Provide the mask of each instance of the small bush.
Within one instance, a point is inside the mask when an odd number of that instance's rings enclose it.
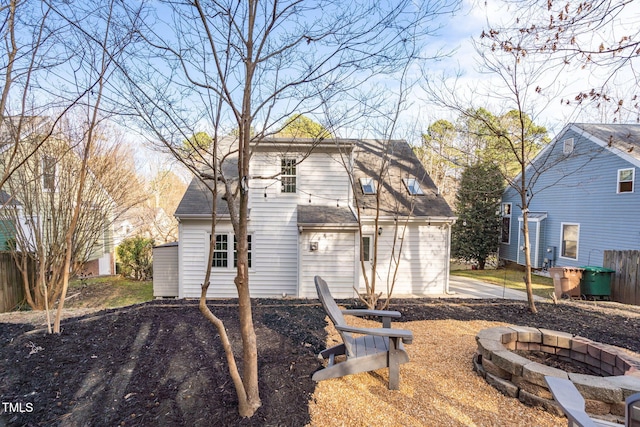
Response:
[[[126,277],[130,277],[136,280],[145,280],[151,276],[152,272],[152,250],[154,242],[153,239],[138,236],[123,240],[116,250],[119,263],[119,270],[122,275]]]

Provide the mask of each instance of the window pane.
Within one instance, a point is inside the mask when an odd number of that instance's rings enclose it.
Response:
[[[362,188],[363,194],[374,194],[376,193],[375,184],[372,178],[360,178],[361,190]]]
[[[627,169],[623,170],[620,170],[618,174],[618,192],[633,192],[634,169]]]
[[[619,173],[619,180],[622,181],[631,181],[633,178],[633,169],[628,169],[624,170],[621,170]]]
[[[212,267],[221,267],[223,268],[228,266],[228,238],[226,234],[215,234],[215,246],[213,256]]]
[[[282,158],[281,161],[281,192],[286,193],[296,193],[296,160],[289,158]]]
[[[363,236],[362,239],[362,249],[361,247],[363,259],[365,261],[369,261],[371,260],[370,256],[371,244],[371,237],[367,236]]]
[[[43,182],[43,188],[46,190],[53,191],[55,188],[56,164],[56,159],[52,157],[45,156],[42,163],[43,165],[43,172],[42,176]]]
[[[502,218],[501,239],[501,243],[505,243],[507,244],[511,241],[509,240],[510,234],[510,217],[504,217]]]
[[[248,267],[251,268],[252,266],[252,236],[248,234],[247,238],[248,248]],[[233,253],[234,259],[234,267],[237,267],[237,260],[238,256],[237,251],[237,240],[235,236],[234,237],[234,255]]]
[[[578,225],[563,225],[562,248],[562,257],[577,259],[578,241]]]
[[[621,182],[619,185],[619,192],[633,192],[633,182],[629,181],[631,182]]]
[[[411,195],[424,195],[423,191],[420,186],[418,181],[414,178],[410,178],[406,179],[402,179],[408,191]]]

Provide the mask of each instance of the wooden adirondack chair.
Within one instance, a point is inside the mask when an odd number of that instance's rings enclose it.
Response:
[[[598,419],[591,418],[585,410],[585,401],[573,382],[567,379],[560,378],[549,376],[545,376],[545,380],[554,398],[562,409],[568,420],[568,427],[636,427],[640,426],[640,393],[632,395],[626,399],[626,417],[624,425]]]
[[[340,310],[330,293],[327,283],[318,275],[314,279],[318,295],[327,314],[342,337],[343,343],[324,350],[317,356],[322,359],[329,359],[326,367],[314,373],[311,379],[318,381],[385,368],[389,368],[389,390],[399,390],[399,365],[410,361],[402,343],[410,344],[413,338],[412,331],[391,328],[391,319],[401,317],[400,313],[396,311],[370,310],[361,309],[355,310]],[[347,325],[344,314],[358,316],[376,316],[382,319],[382,328],[360,328]],[[334,361],[336,355],[346,355],[346,360],[339,362]]]

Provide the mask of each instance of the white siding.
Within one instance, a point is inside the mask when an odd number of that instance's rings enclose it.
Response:
[[[173,246],[168,246],[158,247],[153,249],[153,293],[154,297],[178,297],[178,282],[179,278],[178,271],[178,245]]]
[[[251,297],[274,297],[283,295],[298,296],[298,253],[299,236],[297,224],[297,205],[308,204],[310,198],[312,204],[333,206],[337,203],[346,206],[349,195],[349,183],[347,174],[337,156],[315,152],[297,166],[297,194],[282,193],[279,179],[250,179],[250,209],[249,232],[252,236],[252,266],[249,273]],[[195,298],[200,296],[200,285],[204,277],[210,226],[208,221],[183,220],[180,225],[181,287],[181,297]],[[228,269],[213,269],[212,282],[208,292],[208,297],[234,298],[238,296],[233,281],[236,273],[231,264]],[[263,177],[276,176],[280,171],[280,155],[268,155],[257,152],[252,159],[251,170],[252,177]],[[231,225],[228,221],[219,223],[216,233],[231,232]],[[296,155],[289,152],[288,157]]]
[[[354,290],[355,276],[356,232],[346,232],[312,231],[302,233],[300,237],[301,266],[299,297],[318,298],[314,283],[314,276],[319,275],[326,280],[334,298],[351,298],[357,295]],[[311,241],[317,244],[317,250],[310,250]]]
[[[425,223],[413,223],[407,224],[403,239],[401,239],[403,226],[399,226],[396,232],[394,223],[382,223],[382,233],[379,237],[378,248],[378,265],[376,273],[376,292],[386,292],[391,288],[397,258],[399,253],[399,263],[395,283],[393,290],[393,295],[413,294],[418,295],[445,293],[448,283],[449,253],[449,227],[445,224],[431,224]],[[362,229],[365,235],[374,233],[373,227],[369,226]],[[364,279],[360,271],[360,288],[364,290]]]

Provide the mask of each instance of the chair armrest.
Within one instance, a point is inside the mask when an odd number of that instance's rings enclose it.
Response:
[[[401,338],[404,343],[411,344],[413,337],[412,331],[402,329],[382,328],[364,328],[345,325],[335,325],[335,328],[339,331],[360,334],[374,336],[378,336],[394,338]]]
[[[341,312],[346,315],[361,316],[375,316],[382,317],[399,318],[401,317],[401,313],[397,311],[381,310],[357,309],[346,309]]]
[[[569,425],[574,425],[580,427],[597,427],[596,423],[585,411],[585,400],[575,386],[570,380],[551,376],[545,376],[545,380],[554,398],[570,421]]]

